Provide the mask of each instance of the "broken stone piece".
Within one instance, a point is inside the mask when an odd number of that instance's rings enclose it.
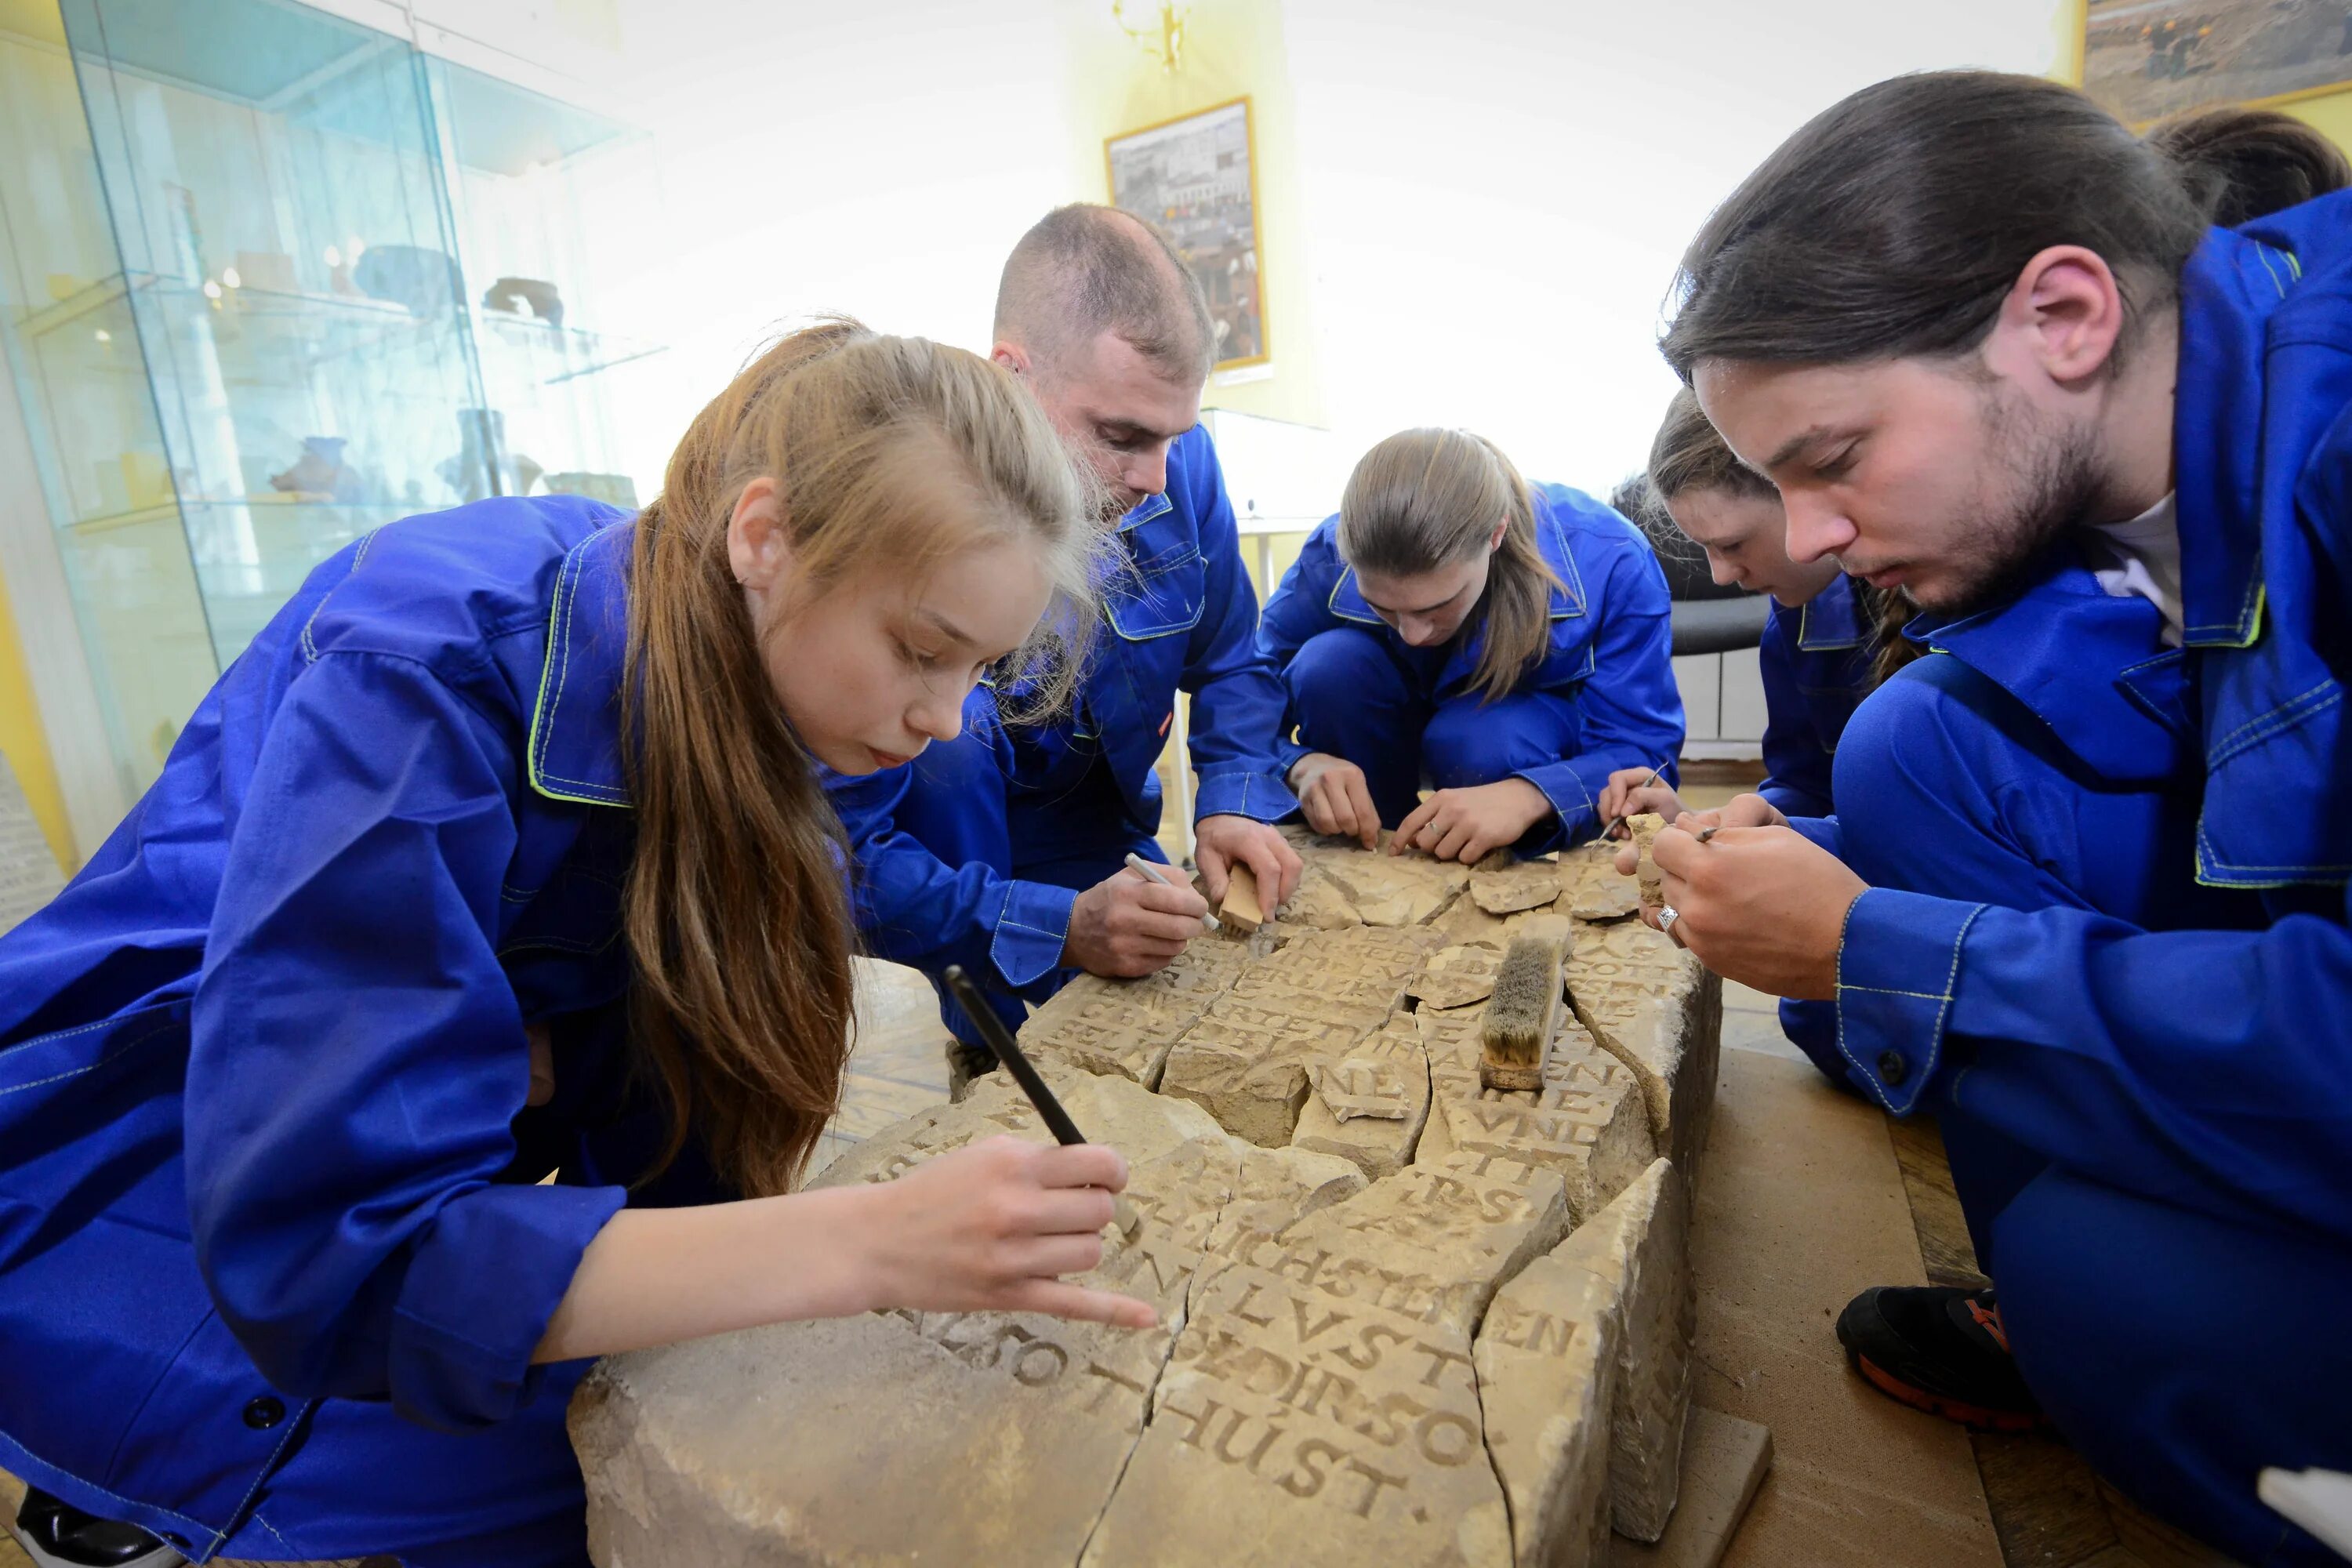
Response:
[[[1641,1082],[1659,1152],[1671,1156],[1688,1180],[1695,1181],[1711,1116],[1718,1066],[1721,1012],[1721,981],[1685,950],[1636,921],[1609,925],[1577,924],[1568,963],[1572,1009],[1600,1046],[1625,1064]]]
[[[1482,1085],[1473,1061],[1458,1058],[1431,1062],[1432,1109],[1414,1158],[1417,1163],[1443,1163],[1456,1156],[1501,1162],[1490,1169],[1507,1172],[1514,1164],[1550,1170],[1560,1178],[1570,1215],[1580,1224],[1606,1205],[1649,1165],[1656,1153],[1641,1092],[1630,1071],[1597,1048],[1573,1019],[1566,1019],[1547,1059],[1545,1085],[1538,1091],[1503,1091]]]
[[[1503,953],[1498,946],[1463,944],[1444,948],[1428,959],[1420,974],[1409,983],[1406,994],[1430,1007],[1452,1007],[1479,1003],[1491,994]]]
[[[1516,1562],[1521,1564],[1576,1563],[1601,1568],[1608,1563],[1611,1518],[1609,1431],[1621,1371],[1620,1341],[1623,1329],[1618,1286],[1555,1253],[1534,1260],[1498,1292],[1481,1326],[1473,1352],[1493,1464],[1506,1491],[1512,1522]]]
[[[1691,1388],[1696,1326],[1696,1294],[1688,1262],[1689,1189],[1671,1161],[1660,1159],[1596,1216],[1586,1221],[1552,1257],[1591,1270],[1619,1287],[1624,1328],[1618,1348],[1619,1370],[1611,1432],[1610,1485],[1614,1528],[1641,1542],[1658,1540],[1675,1507]]]
[[[1308,1088],[1304,1064],[1298,1056],[1186,1039],[1171,1050],[1162,1081],[1165,1095],[1198,1104],[1231,1133],[1265,1148],[1288,1144]]]
[[[1303,1103],[1292,1141],[1293,1147],[1346,1158],[1374,1180],[1395,1173],[1409,1161],[1428,1116],[1430,1084],[1427,1058],[1414,1017],[1399,1014],[1356,1047],[1350,1058],[1379,1063],[1382,1074],[1376,1081],[1384,1089],[1391,1082],[1398,1089],[1393,1116],[1339,1116],[1319,1091]]]
[[[1254,873],[1245,865],[1234,864],[1229,867],[1226,891],[1216,911],[1222,924],[1239,934],[1245,935],[1255,931],[1266,921],[1267,914],[1260,900]]]
[[[1557,908],[1582,921],[1613,921],[1635,914],[1641,903],[1637,880],[1615,870],[1615,856],[1621,841],[1603,838],[1561,852],[1559,858],[1562,891]]]
[[[1359,1117],[1402,1121],[1407,1114],[1404,1079],[1392,1064],[1365,1057],[1351,1057],[1335,1060],[1318,1060],[1309,1064],[1309,1081],[1317,1099],[1342,1123]]]
[[[1468,879],[1469,895],[1480,909],[1497,916],[1554,903],[1561,891],[1558,864],[1549,859],[1518,860],[1507,850],[1497,852],[1471,871]]]

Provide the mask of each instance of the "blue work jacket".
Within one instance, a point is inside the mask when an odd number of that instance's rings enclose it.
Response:
[[[1758,656],[1768,712],[1761,749],[1768,776],[1757,792],[1789,817],[1827,816],[1833,811],[1833,759],[1840,734],[1871,685],[1871,628],[1860,623],[1853,580],[1841,574],[1806,604],[1790,609],[1776,600],[1770,603]]]
[[[1118,523],[1118,557],[1103,594],[1102,616],[1069,714],[1047,722],[997,725],[994,704],[984,696],[966,709],[975,742],[995,750],[1011,797],[1017,859],[1043,861],[1098,846],[1062,841],[1065,820],[1079,834],[1099,833],[1104,816],[1121,816],[1137,836],[1150,837],[1161,823],[1161,790],[1153,768],[1167,742],[1179,689],[1190,694],[1189,750],[1198,778],[1194,818],[1228,814],[1275,823],[1297,810],[1285,775],[1298,752],[1277,739],[1287,697],[1255,645],[1256,598],[1241,560],[1236,526],[1212,437],[1197,426],[1171,447],[1165,491],[1143,500]],[[864,779],[826,781],[857,855],[861,921],[889,955],[933,968],[954,962],[1017,989],[1046,977],[1059,965],[1076,892],[1062,886],[1006,877],[983,865],[950,866],[893,822],[913,776],[913,764]],[[1077,809],[1076,795],[1101,790],[1116,794],[1114,809]],[[974,796],[962,807],[976,812],[1004,811],[1003,804]]]
[[[1840,955],[1836,1002],[1841,1050],[1887,1108],[1906,1113],[1936,1085],[2016,1142],[2105,1184],[2205,1209],[2225,1196],[2236,1210],[2352,1241],[2352,931],[2346,922],[2352,821],[2341,800],[2352,763],[2341,676],[2352,658],[2352,193],[2210,236],[2183,272],[2175,438],[2177,503],[2183,563],[2186,647],[2171,651],[2106,640],[2110,619],[2095,614],[2044,617],[2026,638],[2002,629],[2012,605],[1922,629],[1931,645],[1971,664],[2049,724],[2092,777],[2141,778],[2168,768],[2200,796],[2185,873],[2205,887],[2258,893],[2264,930],[2152,929],[2075,907],[2017,910],[1874,888],[1852,907]],[[1948,1041],[1969,1042],[1945,1074]]]
[[[320,1397],[380,1402],[434,1428],[478,1428],[516,1413],[550,1373],[530,1359],[581,1258],[657,1143],[660,1119],[629,1089],[621,1017],[630,973],[618,903],[634,841],[616,739],[630,528],[626,513],[571,497],[493,500],[393,523],[323,563],[199,705],[154,784],[62,895],[0,941],[0,1468],[205,1554],[234,1529]],[[551,1032],[556,1098],[529,1110],[528,1024]],[[721,1196],[690,1155],[641,1201]],[[352,1476],[394,1501],[418,1477]]]
[[[1539,846],[1547,849],[1591,838],[1601,827],[1596,804],[1611,773],[1624,767],[1651,768],[1664,758],[1671,782],[1685,734],[1683,711],[1672,670],[1669,592],[1655,553],[1633,525],[1606,505],[1562,484],[1533,486],[1538,547],[1560,584],[1551,592],[1549,647],[1517,690],[1541,692],[1574,704],[1580,719],[1580,751],[1517,773],[1551,801],[1558,832]],[[1432,669],[1424,695],[1433,706],[1481,700],[1471,682],[1485,647],[1482,632],[1455,639],[1437,660],[1411,647],[1370,608],[1336,544],[1336,514],[1316,528],[1260,617],[1259,646],[1276,667],[1286,667],[1303,643],[1323,632],[1348,625],[1381,637],[1408,667]],[[1419,736],[1400,736],[1398,745],[1419,749]]]

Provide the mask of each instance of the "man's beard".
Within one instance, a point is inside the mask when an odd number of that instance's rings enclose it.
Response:
[[[2095,440],[2084,424],[2050,420],[2020,399],[2005,398],[1997,388],[1988,388],[1985,399],[1985,447],[1991,453],[2017,453],[2012,488],[2007,497],[1981,496],[1979,524],[1966,536],[1948,571],[1924,597],[1906,585],[1903,591],[1919,609],[1946,616],[1975,613],[2011,596],[2021,588],[2031,567],[2055,539],[2088,521],[2099,489]]]

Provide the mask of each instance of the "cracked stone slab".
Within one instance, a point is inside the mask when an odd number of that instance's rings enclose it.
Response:
[[[1406,994],[1428,1007],[1445,1008],[1464,1006],[1481,1002],[1491,994],[1503,955],[1500,948],[1484,943],[1465,943],[1446,947],[1430,957],[1420,974],[1409,983]]]
[[[1528,860],[1510,859],[1492,867],[1483,862],[1470,872],[1467,884],[1470,897],[1479,909],[1497,916],[1553,904],[1560,893],[1560,874],[1556,861],[1539,858]]]
[[[1655,1541],[1664,1533],[1676,1503],[1693,1376],[1696,1318],[1695,1284],[1689,1266],[1690,1192],[1674,1163],[1662,1158],[1551,1255],[1557,1259],[1589,1269],[1617,1288],[1624,1327],[1618,1347],[1618,1372],[1610,1431],[1609,1482],[1614,1527],[1621,1533],[1639,1541]]]
[[[1407,1163],[1423,1132],[1431,1100],[1427,1056],[1415,1018],[1399,1014],[1352,1049],[1350,1059],[1370,1061],[1387,1074],[1375,1081],[1383,1099],[1391,1082],[1395,1089],[1393,1116],[1341,1115],[1323,1090],[1323,1081],[1310,1072],[1310,1087],[1317,1090],[1303,1103],[1291,1142],[1295,1147],[1347,1158],[1371,1179],[1392,1175]]]
[[[894,1311],[742,1331],[605,1360],[582,1386],[570,1413],[572,1436],[588,1482],[591,1552],[607,1565],[861,1564],[877,1561],[1075,1561],[1112,1494],[1177,1331],[1207,1232],[1234,1188],[1239,1155],[1221,1134],[1184,1141],[1131,1163],[1130,1199],[1146,1217],[1134,1240],[1112,1237],[1102,1268],[1080,1279],[1154,1302],[1164,1324],[1139,1333],[1029,1313]],[[1191,1121],[1192,1107],[1175,1108],[1175,1132]],[[940,1471],[952,1463],[955,1485],[940,1488]],[[1139,1119],[1097,1116],[1136,1131]]]
[[[1565,1564],[1606,1565],[1612,1523],[1610,1424],[1617,1392],[1623,1322],[1618,1285],[1555,1252],[1532,1262],[1497,1293],[1481,1325],[1474,1350],[1487,1447],[1508,1501],[1517,1564]]]
[[[1570,1214],[1580,1223],[1594,1215],[1641,1175],[1656,1153],[1641,1089],[1632,1072],[1601,1050],[1573,1018],[1563,1019],[1547,1057],[1543,1089],[1524,1091],[1485,1089],[1477,1067],[1477,1041],[1450,1031],[1444,1047],[1430,1048],[1431,1111],[1415,1156],[1416,1163],[1441,1163],[1457,1156],[1496,1157],[1554,1172],[1560,1179]]]
[[[1606,925],[1578,922],[1566,967],[1572,1011],[1599,1044],[1632,1069],[1642,1085],[1657,1145],[1688,1176],[1695,1176],[1711,1118],[1718,1068],[1721,1019],[1721,982],[1692,954],[1637,921]]]
[[[1024,1050],[1037,1059],[1056,1059],[1089,1072],[1125,1078],[1156,1089],[1169,1047],[1225,993],[1251,965],[1239,944],[1200,940],[1158,973],[1135,981],[1080,974],[1024,1022],[1018,1035]]]
[[[1367,1301],[1336,1300],[1273,1269],[1235,1265],[1204,1282],[1154,1397],[1150,1425],[1083,1561],[1092,1568],[1275,1562],[1297,1564],[1511,1564],[1507,1511],[1484,1443],[1479,1394],[1465,1333]]]
[[[1633,915],[1639,908],[1640,897],[1637,879],[1619,874],[1613,867],[1618,840],[1598,839],[1560,853],[1559,863],[1562,893],[1557,907],[1578,919],[1595,921],[1618,920]]]

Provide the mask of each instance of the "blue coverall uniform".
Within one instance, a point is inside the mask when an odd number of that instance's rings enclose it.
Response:
[[[1437,788],[1472,787],[1517,776],[1535,785],[1554,807],[1517,846],[1522,855],[1539,854],[1592,838],[1602,826],[1595,804],[1614,769],[1665,764],[1662,776],[1672,784],[1684,735],[1684,716],[1672,670],[1668,589],[1654,553],[1634,526],[1603,504],[1563,485],[1533,486],[1538,549],[1560,583],[1551,593],[1549,644],[1538,667],[1504,698],[1487,702],[1470,682],[1485,644],[1479,631],[1433,647],[1411,647],[1362,598],[1354,572],[1338,553],[1336,515],[1318,525],[1265,609],[1258,645],[1283,671],[1300,745],[1357,763],[1384,823],[1393,827],[1415,807],[1423,780]]]
[[[1872,684],[1873,629],[1861,622],[1853,579],[1840,574],[1811,600],[1794,609],[1771,601],[1758,653],[1768,712],[1761,749],[1768,775],[1757,792],[1788,817],[1826,817],[1834,814],[1832,764],[1841,734]],[[1835,1081],[1844,1082],[1845,1066],[1836,1051],[1833,1011],[1826,1003],[1783,1000],[1777,1010],[1783,1032]]]
[[[95,1514],[142,1525],[194,1556],[314,1561],[387,1552],[414,1565],[585,1564],[582,1482],[563,1427],[565,1402],[587,1363],[530,1364],[585,1247],[624,1203],[702,1202],[726,1196],[692,1152],[636,1194],[666,1122],[631,1087],[622,1019],[630,970],[618,902],[634,841],[616,737],[631,524],[624,512],[569,497],[495,500],[394,523],[324,563],[199,705],[156,783],[61,896],[0,941],[0,1467]],[[551,1033],[554,1100],[529,1110],[528,1024]]]
[[[2167,648],[2152,605],[2107,597],[2067,549],[2011,601],[1957,621],[1914,623],[1934,649],[1862,705],[1836,757],[1837,823],[1805,823],[1871,884],[1848,914],[1836,979],[1836,1044],[1854,1081],[1897,1115],[1926,1105],[1939,1116],[1962,1203],[2021,1372],[2062,1432],[2134,1499],[2251,1563],[2321,1563],[2334,1559],[2256,1500],[2263,1467],[2352,1468],[2352,944],[2345,886],[2352,867],[2352,748],[2341,684],[2352,652],[2352,194],[2211,235],[2184,271],[2174,446],[2186,647]]]
[[[1191,694],[1188,736],[1198,783],[1194,818],[1227,814],[1276,823],[1297,809],[1285,776],[1303,750],[1282,740],[1283,688],[1254,643],[1258,606],[1241,560],[1234,516],[1210,434],[1197,426],[1171,446],[1165,490],[1142,500],[1118,522],[1118,557],[1071,713],[1043,723],[1002,722],[994,692],[983,685],[966,704],[962,734],[929,747],[912,763],[866,778],[826,780],[856,852],[860,926],[876,953],[937,975],[950,963],[970,971],[1007,1021],[1018,1025],[1024,999],[1042,1002],[1069,975],[1060,965],[1076,893],[1118,872],[1130,851],[1158,863],[1161,791],[1153,767],[1166,742],[1179,689]],[[951,1003],[942,1013],[961,1038],[977,1037]]]

